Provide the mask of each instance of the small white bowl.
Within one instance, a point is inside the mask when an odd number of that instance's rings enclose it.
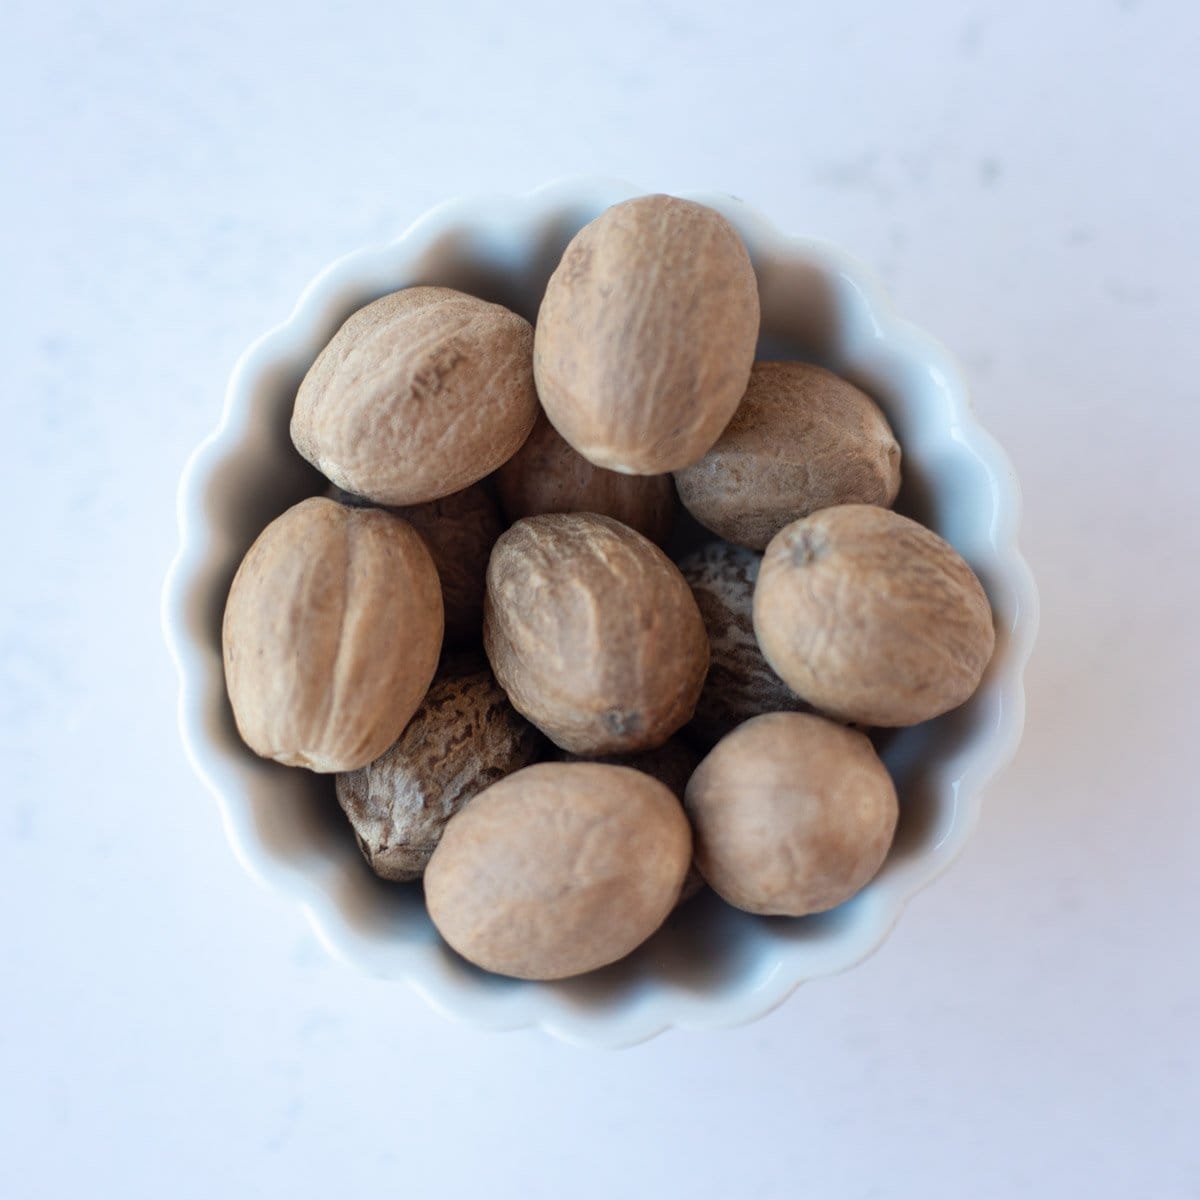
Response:
[[[683,906],[653,938],[628,959],[591,975],[552,984],[490,977],[445,948],[425,914],[419,885],[384,885],[367,870],[334,798],[331,780],[257,759],[237,736],[223,682],[220,629],[227,589],[245,549],[272,517],[326,486],[290,445],[288,426],[295,389],[315,356],[349,314],[382,294],[413,284],[443,284],[502,302],[533,320],[547,279],[572,235],[607,207],[641,192],[621,182],[584,180],[553,184],[527,195],[467,198],[440,205],[391,242],[355,251],[323,270],[304,291],[289,319],[253,343],[235,366],[218,427],[191,455],[178,490],[180,546],[163,590],[163,624],[180,676],[179,726],[190,762],[218,802],[232,848],[252,876],[301,905],[320,941],[338,958],[376,976],[407,981],[440,1010],[478,1026],[504,1030],[535,1025],[573,1042],[611,1046],[633,1044],[672,1026],[697,1030],[746,1022],[771,1010],[803,981],[847,969],[877,948],[910,898],[958,855],[978,816],[980,789],[1015,752],[1023,721],[1022,673],[1037,626],[1036,588],[1016,545],[1020,498],[1011,464],[973,416],[962,374],[943,346],[893,314],[877,283],[859,263],[821,241],[784,235],[737,198],[713,193],[688,196],[721,211],[741,232],[758,272],[763,316],[760,357],[799,357],[821,362],[858,383],[883,406],[903,447],[904,485],[897,507],[944,535],[977,571],[991,599],[997,626],[996,652],[982,685],[968,705],[940,719],[889,735],[880,745],[901,795],[902,817],[894,848],[880,875],[852,901],[827,914],[802,919],[758,918],[727,908],[708,893]]]

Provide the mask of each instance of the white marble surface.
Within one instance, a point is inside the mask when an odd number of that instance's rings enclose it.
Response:
[[[394,1195],[429,1197],[1007,1197],[1179,1198],[1200,1196],[1200,1030],[1197,631],[1200,405],[1196,302],[1200,11],[1184,0],[1104,3],[613,4],[575,13],[564,3],[417,5],[17,3],[0,11],[0,226],[7,488],[0,615],[0,952],[0,1194],[7,1198]],[[878,267],[904,312],[945,339],[972,371],[980,413],[1014,456],[1027,496],[1025,545],[1043,592],[1043,632],[1029,677],[1029,727],[1018,760],[991,789],[982,825],[962,862],[914,903],[885,948],[852,974],[809,986],[760,1024],[719,1035],[670,1035],[620,1054],[578,1052],[534,1034],[484,1035],[453,1026],[402,989],[362,979],[328,961],[299,918],[252,884],[228,852],[213,806],[188,772],[174,735],[174,683],[158,630],[158,588],[174,544],[173,486],[186,453],[214,421],[228,368],[245,343],[285,312],[309,275],[345,248],[392,233],[435,200],[467,190],[516,190],[576,172],[621,175],[650,188],[720,187],[742,195],[783,225],[834,239]]]

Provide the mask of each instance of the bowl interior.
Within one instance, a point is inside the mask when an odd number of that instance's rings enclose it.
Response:
[[[819,362],[853,379],[881,404],[902,443],[904,482],[897,508],[946,536],[980,574],[996,613],[998,648],[982,688],[967,705],[935,722],[877,735],[877,745],[897,783],[903,812],[894,848],[881,874],[859,896],[831,913],[796,920],[755,918],[728,908],[707,892],[682,907],[646,945],[620,964],[575,980],[536,985],[487,975],[445,948],[425,914],[420,885],[384,884],[368,870],[334,798],[332,780],[258,760],[239,740],[224,691],[219,630],[227,590],[242,555],[269,520],[326,484],[292,449],[287,428],[297,385],[320,349],[353,310],[397,288],[421,283],[454,287],[506,305],[533,321],[547,279],[574,231],[628,191],[598,188],[588,193],[481,202],[439,209],[394,243],[348,256],[310,284],[290,320],[249,349],[233,375],[222,426],[195,455],[180,491],[183,544],[165,614],[183,678],[182,725],[193,762],[219,798],[234,848],[251,871],[300,900],[328,949],[377,975],[410,979],[441,1005],[498,1024],[523,1023],[531,994],[569,1023],[607,1019],[615,1011],[702,1022],[704,1008],[739,997],[745,1006],[858,960],[883,938],[908,894],[934,875],[960,846],[974,815],[973,791],[1007,753],[1003,717],[1013,703],[1010,639],[1022,607],[1011,542],[1017,502],[1004,458],[973,421],[959,373],[938,345],[894,317],[860,268],[824,244],[782,237],[731,197],[697,197],[724,211],[743,233],[758,272],[763,312],[759,357],[793,357]],[[678,534],[684,543],[706,536],[685,521]]]

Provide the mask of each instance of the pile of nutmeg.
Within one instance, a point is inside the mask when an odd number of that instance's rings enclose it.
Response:
[[[914,725],[962,704],[976,689],[994,648],[990,605],[973,571],[940,536],[889,509],[900,489],[901,451],[877,403],[850,382],[806,362],[755,361],[760,315],[755,270],[735,229],[712,209],[663,195],[618,203],[574,236],[548,284],[535,327],[509,309],[444,287],[405,287],[353,313],[317,358],[298,390],[290,432],[296,447],[333,485],[274,519],[249,549],[231,586],[222,629],[227,687],[240,735],[259,756],[336,776],[337,797],[373,870],[390,881],[423,879],[428,912],[451,947],[484,969],[530,979],[559,979],[603,966],[633,951],[702,883],[747,912],[800,916],[840,905],[873,878],[887,856],[899,814],[895,786],[863,728]],[[679,504],[715,538],[678,558]]]

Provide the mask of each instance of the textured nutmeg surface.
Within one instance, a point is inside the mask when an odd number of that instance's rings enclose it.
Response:
[[[665,785],[682,803],[688,781],[701,758],[701,754],[680,737],[674,737],[655,749],[631,754],[606,756],[586,761],[598,761],[606,764],[626,767],[644,772]],[[703,879],[692,864],[683,881],[678,902],[682,903],[696,894],[703,886]],[[585,761],[581,757],[557,750],[553,757],[558,761]]]
[[[546,514],[517,521],[496,543],[489,563],[483,643],[494,672],[513,704],[561,748],[586,755],[630,752],[659,746],[691,717],[709,664],[708,641],[696,603],[678,568],[649,540],[615,520],[595,514]]]
[[[723,739],[700,764],[689,781],[685,803],[694,828],[696,862],[707,883],[729,903],[752,913],[799,916],[831,909],[856,894],[880,869],[890,848],[898,817],[897,795],[891,779],[865,735],[814,714],[784,713],[754,717]]]
[[[681,501],[699,522],[725,539],[761,551],[783,526],[822,508],[857,503],[891,507],[900,487],[900,448],[882,411],[866,393],[825,368],[801,362],[767,361],[754,363],[747,392],[721,437],[702,459],[674,474]]]
[[[553,426],[579,453],[598,466],[632,474],[658,474],[694,463],[712,446],[734,413],[747,385],[757,343],[760,313],[756,278],[746,249],[730,222],[710,208],[669,196],[645,196],[613,206],[575,235],[549,282],[538,316],[533,350],[538,394]]]
[[[361,849],[375,872],[385,879],[404,881],[420,877],[450,818],[487,787],[537,759],[543,739],[512,707],[487,668],[437,679],[397,741],[377,759],[357,771],[338,774],[336,784],[337,799],[349,819]]]
[[[878,507],[855,505],[823,510],[783,528],[767,548],[756,585],[753,615],[755,632],[767,661],[796,694],[827,714],[868,725],[904,726],[930,719],[963,703],[975,692],[994,648],[993,618],[984,588],[965,561],[937,534],[905,517]]]
[[[743,721],[765,712],[802,711],[808,708],[766,662],[754,633],[752,614],[754,589],[763,556],[742,547],[714,541],[685,556],[678,566],[692,590],[707,631],[711,650],[710,668],[687,734],[708,747]]]
[[[369,763],[395,741],[425,695],[435,671],[442,643],[443,619],[439,579],[426,545],[407,522],[383,510],[350,508],[325,498],[310,498],[293,507],[267,526],[245,555],[232,583],[223,620],[223,654],[227,689],[241,738],[259,755],[320,772],[351,770]]]
[[[482,635],[482,618],[487,564],[492,546],[504,528],[499,508],[484,484],[477,483],[450,495],[418,505],[388,507],[389,511],[408,521],[424,540],[437,569],[442,591],[446,644],[452,646],[478,642]],[[372,502],[331,485],[328,495],[342,503],[359,507],[370,506]]]
[[[593,970],[624,957],[656,931],[676,903],[691,856],[691,831],[680,803],[665,786],[644,773],[617,766],[589,763],[544,763],[520,770],[484,791],[449,822],[423,878],[429,916],[447,942],[464,957],[489,971],[525,979],[560,979]]]
[[[484,477],[514,454],[531,431],[538,409],[532,374],[532,330],[528,322],[506,308],[447,288],[413,287],[385,296],[351,315],[319,355],[298,389],[290,431],[298,452],[339,487],[380,504],[409,506],[449,495]]]
[[[657,544],[663,544],[671,531],[677,506],[674,485],[670,475],[627,475],[597,467],[575,451],[555,430],[543,413],[522,448],[497,471],[496,482],[501,503],[509,521],[543,513],[564,512],[592,512],[612,517],[633,528]]]

